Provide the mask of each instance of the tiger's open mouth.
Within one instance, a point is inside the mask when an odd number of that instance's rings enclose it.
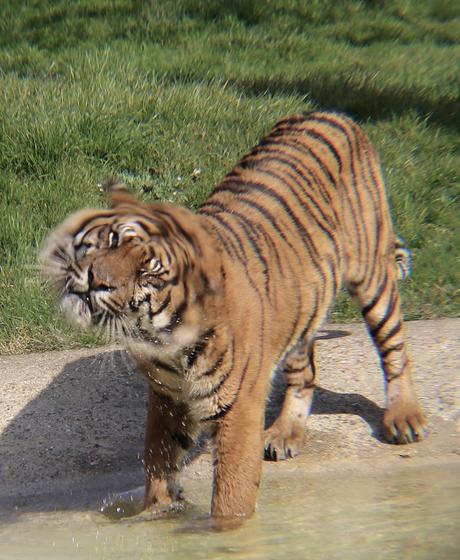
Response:
[[[134,325],[130,323],[123,311],[115,308],[110,302],[100,298],[96,294],[89,292],[80,292],[68,291],[62,296],[60,304],[62,309],[69,321],[80,328],[86,329],[93,328],[99,329],[107,337],[107,341],[115,341],[137,338],[138,333]]]
[[[83,293],[71,292],[69,293],[73,293],[78,296],[85,305],[88,306],[90,313],[92,314],[94,313],[94,309],[92,303],[91,298],[89,293]]]
[[[116,315],[112,310],[104,309],[104,307],[97,305],[97,301],[93,298],[89,292],[80,292],[70,291],[65,294],[61,300],[61,306],[69,318],[80,326],[90,326],[103,327],[108,317],[115,317]]]

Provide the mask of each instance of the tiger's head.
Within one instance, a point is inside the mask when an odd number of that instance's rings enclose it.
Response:
[[[182,347],[195,338],[203,320],[200,302],[218,289],[218,281],[213,271],[216,267],[215,255],[198,216],[185,209],[164,204],[146,205],[137,200],[121,185],[112,181],[107,184],[108,197],[111,208],[106,210],[86,209],[72,215],[48,235],[41,253],[41,262],[45,275],[58,292],[62,309],[73,323],[83,327],[94,326],[105,329],[111,339],[127,338],[132,341],[142,341],[162,345],[173,342]]]

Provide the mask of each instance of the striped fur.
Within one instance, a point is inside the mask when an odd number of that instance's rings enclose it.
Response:
[[[407,276],[410,269],[409,254],[393,232],[381,171],[376,152],[361,129],[348,118],[332,113],[312,112],[283,119],[221,182],[196,213],[163,204],[143,205],[112,180],[108,185],[110,210],[86,210],[73,215],[50,235],[42,254],[45,269],[60,293],[62,305],[78,323],[106,328],[112,336],[121,337],[151,384],[145,454],[147,508],[172,502],[171,482],[184,456],[205,426],[211,427],[214,435],[214,487],[211,511],[215,518],[250,514],[254,509],[262,456],[277,460],[297,455],[311,403],[315,379],[314,336],[342,285],[357,301],[380,356],[386,383],[387,408],[383,428],[388,439],[404,443],[422,438],[424,421],[412,388],[396,279]],[[279,418],[263,433],[264,408],[272,374],[281,363],[288,386]]]

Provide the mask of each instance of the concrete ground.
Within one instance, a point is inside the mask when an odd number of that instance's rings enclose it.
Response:
[[[135,370],[125,352],[116,348],[105,348],[0,357],[0,515],[10,520],[16,513],[57,509],[97,509],[101,499],[110,491],[121,491],[142,484],[142,456],[146,395],[146,382]],[[407,322],[407,336],[413,360],[414,379],[421,404],[429,420],[429,436],[425,441],[409,446],[389,445],[382,441],[380,431],[384,400],[383,383],[376,353],[362,324],[328,325],[320,332],[317,350],[318,385],[304,445],[300,457],[281,463],[264,463],[264,478],[286,475],[298,469],[307,469],[316,477],[323,472],[379,469],[385,472],[401,468],[408,469],[429,465],[451,465],[454,470],[460,467],[460,319]],[[208,452],[204,454],[185,469],[181,479],[187,494],[187,480],[212,477]]]

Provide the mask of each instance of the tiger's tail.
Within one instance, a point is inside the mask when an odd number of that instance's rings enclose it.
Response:
[[[403,238],[399,236],[395,236],[395,248],[394,255],[397,266],[398,279],[401,280],[408,278],[411,273],[412,267],[412,259],[410,250],[406,246],[405,242]]]

